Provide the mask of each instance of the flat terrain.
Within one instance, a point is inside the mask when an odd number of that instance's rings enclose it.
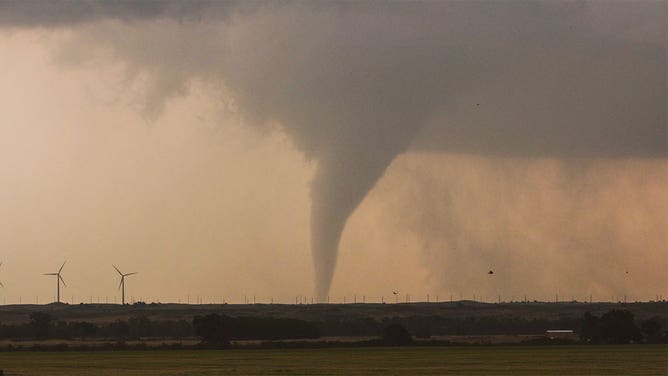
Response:
[[[367,317],[379,320],[383,318],[417,316],[437,316],[446,318],[511,316],[527,319],[542,319],[553,320],[567,318],[581,318],[586,311],[598,315],[613,309],[627,309],[633,312],[636,320],[646,319],[653,316],[666,317],[668,310],[668,302],[616,303],[604,303],[565,302],[555,303],[546,302],[486,303],[467,301],[453,302],[381,304],[374,303],[340,304],[228,304],[223,305],[205,304],[201,305],[187,304],[148,304],[123,306],[115,304],[82,304],[8,305],[0,306],[0,323],[5,324],[25,323],[29,321],[29,314],[33,312],[48,312],[61,321],[86,321],[95,323],[110,322],[135,316],[147,317],[153,320],[191,320],[195,316],[214,312],[235,316],[255,316],[279,318],[291,318],[309,321],[316,321],[363,318]]]
[[[365,348],[250,350],[218,350],[192,351],[188,350],[93,352],[18,352],[0,353],[0,366],[7,375],[252,375],[490,375],[668,375],[668,345],[624,345],[620,346],[508,346]]]

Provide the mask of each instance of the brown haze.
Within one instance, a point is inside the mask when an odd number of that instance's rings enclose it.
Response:
[[[313,296],[313,279],[322,298],[334,274],[330,295],[337,301],[355,295],[376,301],[396,290],[413,298],[504,298],[571,299],[650,298],[667,292],[668,242],[668,165],[666,157],[665,3],[647,1],[635,8],[590,9],[577,3],[537,3],[533,7],[455,3],[416,8],[409,5],[309,6],[302,4],[241,6],[192,3],[176,7],[136,9],[97,2],[79,13],[55,6],[49,12],[10,2],[0,9],[0,48],[0,98],[3,108],[0,129],[0,247],[2,296],[7,302],[51,300],[56,286],[42,273],[55,271],[66,258],[64,300],[113,300],[118,282],[111,262],[125,271],[141,273],[128,279],[128,295],[147,300],[194,301],[199,294],[209,301],[277,300],[291,303],[296,295]],[[316,255],[314,274],[311,247]]]

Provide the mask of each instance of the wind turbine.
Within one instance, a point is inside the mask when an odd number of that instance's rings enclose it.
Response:
[[[53,275],[57,276],[57,302],[60,303],[60,282],[62,281],[63,284],[66,288],[66,284],[64,280],[61,275],[61,272],[66,262],[67,261],[65,261],[57,273],[46,273],[43,275]]]
[[[112,264],[115,270],[119,273],[121,277],[119,287],[122,291],[122,305],[126,304],[125,303],[124,295],[125,293],[125,285],[124,280],[126,276],[137,274],[137,272],[130,273],[124,274],[116,267]]]

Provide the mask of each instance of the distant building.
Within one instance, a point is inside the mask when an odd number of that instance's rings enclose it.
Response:
[[[550,339],[577,339],[577,337],[574,332],[573,330],[568,329],[566,330],[547,330],[545,334],[546,337]]]

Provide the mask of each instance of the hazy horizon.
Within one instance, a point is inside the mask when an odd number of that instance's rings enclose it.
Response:
[[[44,303],[55,298],[54,273],[66,259],[62,301],[120,301],[119,277],[112,264],[125,273],[139,272],[126,280],[126,300],[176,302],[203,296],[205,302],[244,301],[294,303],[296,297],[330,296],[332,302],[357,300],[394,302],[393,291],[414,301],[432,299],[524,300],[588,300],[648,300],[668,293],[668,147],[666,57],[666,3],[659,1],[621,2],[443,3],[159,2],[154,3],[58,2],[0,2],[0,99],[3,107],[0,125],[0,283],[0,303]]]

